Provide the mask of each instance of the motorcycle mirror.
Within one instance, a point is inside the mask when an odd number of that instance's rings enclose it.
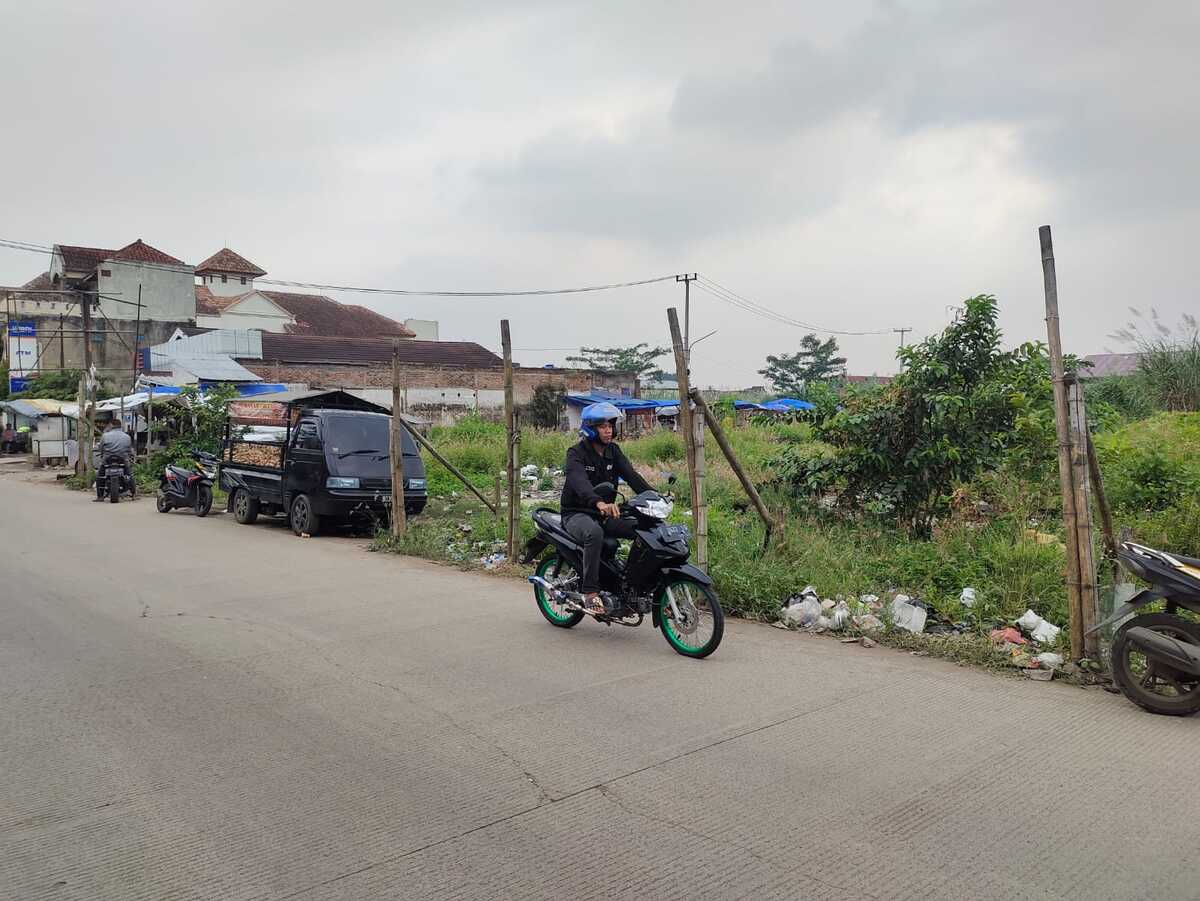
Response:
[[[674,485],[677,480],[677,476],[673,473],[671,473],[668,478],[668,485]]]
[[[606,503],[612,503],[616,496],[617,491],[614,485],[608,482],[602,482],[593,487],[599,497]]]

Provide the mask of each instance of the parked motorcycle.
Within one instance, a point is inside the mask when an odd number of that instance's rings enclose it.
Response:
[[[166,466],[161,476],[156,505],[159,513],[166,513],[175,508],[191,508],[197,516],[204,517],[210,512],[213,502],[213,486],[217,473],[218,457],[194,448],[191,452],[196,464],[194,469],[173,465]]]
[[[123,457],[113,456],[108,456],[103,461],[96,475],[96,481],[97,499],[102,500],[106,497],[114,504],[119,502],[121,494],[128,493],[130,499],[136,498],[136,485],[133,479],[126,470],[126,463]]]
[[[600,588],[612,601],[611,613],[587,614],[581,592],[582,548],[563,526],[561,513],[544,507],[531,513],[539,533],[526,544],[521,562],[529,564],[550,548],[528,580],[533,586],[537,607],[550,624],[562,628],[574,627],[588,614],[599,622],[633,627],[641,624],[647,613],[674,650],[687,657],[702,658],[714,653],[723,637],[724,615],[710,577],[689,563],[689,531],[686,526],[666,524],[673,507],[673,499],[648,490],[620,503],[621,514],[633,523],[636,532],[626,560],[618,557],[619,543],[616,539],[605,539],[600,566]],[[597,493],[608,503],[619,497],[612,484],[597,485]]]
[[[1143,613],[1124,622],[1114,635],[1111,651],[1111,670],[1115,684],[1128,699],[1151,712],[1169,715],[1187,715],[1200,710],[1200,622],[1180,615],[1180,607],[1200,614],[1200,559],[1164,552],[1126,541],[1118,552],[1119,562],[1128,570],[1150,584],[1151,588],[1141,591],[1090,632],[1110,626],[1155,600],[1166,599],[1166,611],[1161,613]]]

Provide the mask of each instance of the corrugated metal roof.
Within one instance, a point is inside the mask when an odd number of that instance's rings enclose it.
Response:
[[[262,381],[261,377],[242,366],[227,355],[212,355],[211,356],[179,357],[171,360],[168,364],[177,377],[180,371],[191,373],[197,380],[217,382],[253,382]]]

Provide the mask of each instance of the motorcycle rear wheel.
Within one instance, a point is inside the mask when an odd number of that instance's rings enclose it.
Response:
[[[164,492],[159,491],[156,498],[156,509],[161,513],[169,513],[172,507]]]
[[[659,626],[665,638],[674,650],[684,656],[699,659],[709,656],[717,649],[723,637],[724,617],[717,594],[710,585],[704,585],[687,578],[678,577],[667,583],[661,590],[655,602],[659,606],[660,616]],[[677,623],[668,595],[668,590],[674,595],[676,603],[683,619]]]
[[[539,612],[553,625],[562,628],[572,628],[582,620],[585,614],[581,611],[567,609],[565,605],[550,597],[542,585],[534,583],[534,593]],[[568,586],[571,590],[578,590],[578,576],[573,566],[564,559],[558,569],[558,576],[554,575],[556,565],[560,562],[558,557],[551,555],[543,559],[536,568],[535,575],[558,584],[574,582]]]
[[[1200,712],[1200,678],[1186,673],[1181,673],[1150,659],[1129,642],[1127,635],[1130,628],[1141,627],[1188,642],[1200,645],[1200,623],[1167,613],[1153,613],[1137,616],[1123,624],[1114,637],[1111,653],[1111,668],[1114,681],[1127,698],[1150,712],[1166,715],[1182,716]]]
[[[121,490],[121,480],[119,476],[109,476],[107,484],[107,489],[109,497],[111,503],[118,503]]]

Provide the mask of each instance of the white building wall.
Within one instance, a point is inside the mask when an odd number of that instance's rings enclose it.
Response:
[[[406,319],[403,324],[415,333],[415,338],[421,340],[427,340],[436,341],[440,340],[439,335],[439,325],[438,321],[431,320],[411,319]]]
[[[140,284],[142,308],[140,316],[141,320],[178,321],[193,320],[196,314],[195,297],[195,279],[192,266],[175,267],[158,264],[147,265],[113,260],[101,263],[98,284],[101,295],[110,295],[113,299],[100,298],[101,309],[110,319],[131,320],[138,318],[137,304]]]
[[[234,296],[254,290],[254,278],[248,275],[232,274],[207,274],[198,277],[199,283],[207,287],[216,296],[225,297]]]

